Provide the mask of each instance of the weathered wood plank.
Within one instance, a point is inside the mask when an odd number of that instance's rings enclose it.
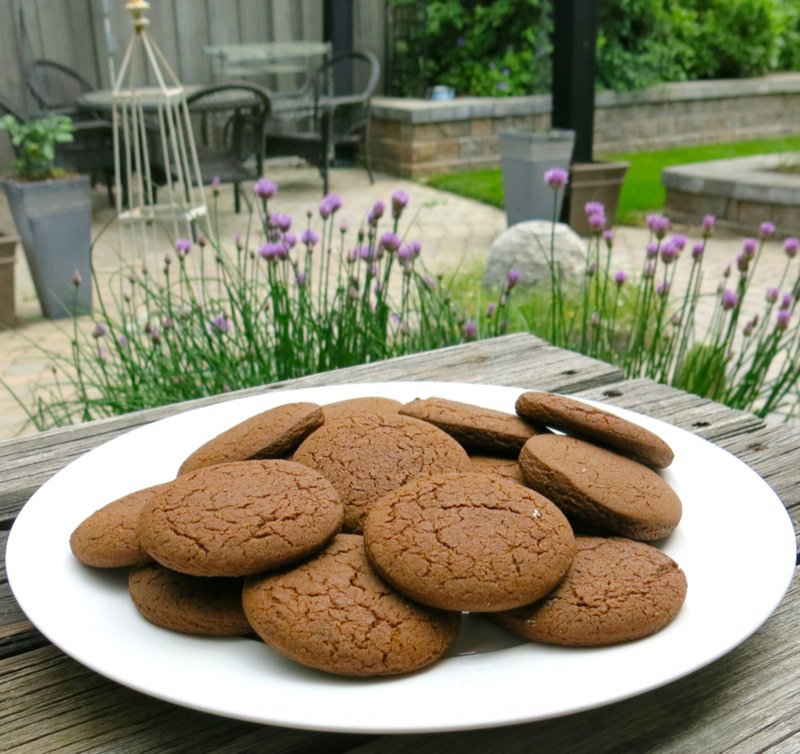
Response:
[[[635,698],[588,712],[533,724],[459,733],[382,738],[355,749],[353,754],[391,754],[412,751],[416,754],[437,753],[523,754],[529,752],[569,752],[573,754],[600,754],[604,752],[650,752],[664,754],[695,752],[736,752],[751,754],[768,750],[770,744],[797,737],[800,729],[800,664],[795,659],[800,647],[800,637],[795,629],[797,604],[800,599],[800,576],[796,576],[789,593],[777,611],[758,632],[727,656],[706,668],[663,688]]]
[[[451,380],[453,374],[466,375],[465,380],[476,383],[512,385],[563,392],[572,392],[595,385],[605,385],[622,379],[622,372],[611,365],[558,349],[530,335],[516,334],[465,346],[456,346],[385,362],[363,365],[224,395],[206,398],[180,404],[180,411],[271,390],[327,384],[401,380]],[[59,468],[93,447],[132,427],[173,414],[179,409],[175,406],[168,406],[93,423],[70,429],[53,430],[31,438],[22,438],[0,444],[0,460],[14,458],[8,465],[10,473],[0,483],[0,522],[9,520],[34,491]]]
[[[211,80],[209,59],[203,52],[204,46],[210,42],[209,20],[206,13],[206,5],[196,0],[174,0],[175,24],[175,40],[172,44],[177,50],[178,78],[183,83],[205,83]]]
[[[0,660],[0,749],[4,752],[52,752],[121,751],[132,754],[139,752],[235,752],[258,751],[281,752],[344,752],[368,738],[363,736],[337,735],[291,730],[234,721],[174,706],[135,692],[103,678],[64,655],[54,647],[49,646],[18,657]]]

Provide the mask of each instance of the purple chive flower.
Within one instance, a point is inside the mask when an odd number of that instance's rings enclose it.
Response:
[[[759,230],[759,236],[762,238],[766,238],[774,235],[776,230],[776,226],[772,222],[766,221],[761,223]]]
[[[76,288],[80,286],[82,282],[82,277],[80,272],[76,269],[73,273],[71,277],[71,282]]]
[[[288,214],[282,213],[272,213],[269,218],[269,226],[277,229],[285,233],[291,228],[292,223],[292,219]]]
[[[776,324],[776,328],[780,331],[785,331],[788,327],[789,322],[791,315],[790,310],[786,309],[782,309],[777,313]]]
[[[739,305],[739,297],[737,293],[730,289],[724,289],[722,293],[721,300],[722,308],[727,311],[733,309]]]
[[[703,235],[704,238],[708,238],[713,231],[716,223],[716,219],[714,215],[709,214],[704,216],[701,226]]]
[[[659,239],[663,239],[670,227],[670,222],[668,218],[662,215],[655,214],[647,216],[647,224],[652,233]]]
[[[260,177],[254,185],[254,191],[258,197],[264,200],[269,199],[275,196],[278,190],[278,185],[264,177]]]
[[[670,264],[678,258],[680,252],[680,248],[674,241],[674,239],[670,239],[661,247],[660,254],[662,262],[666,265]]]
[[[391,195],[392,211],[392,215],[394,219],[399,219],[403,211],[410,201],[410,197],[408,193],[402,190],[397,190]]]
[[[605,229],[606,223],[606,218],[604,213],[597,212],[588,217],[588,222],[591,229],[596,233],[600,233]]]
[[[293,233],[286,233],[283,238],[283,244],[287,251],[291,249],[296,245],[297,241],[297,236]]]
[[[758,315],[754,315],[746,324],[743,330],[743,334],[746,338],[752,335],[758,323]]]
[[[382,234],[379,241],[379,246],[385,249],[390,253],[395,251],[400,247],[401,241],[400,237],[396,234],[390,231],[387,231]]]
[[[519,281],[521,276],[519,271],[512,268],[508,271],[504,286],[506,292],[510,291],[517,285]]]
[[[187,256],[191,250],[192,244],[191,240],[182,238],[177,240],[175,245],[176,251],[179,257],[182,258]]]
[[[588,218],[595,214],[605,214],[605,209],[604,205],[600,202],[596,201],[588,201],[584,206],[584,211],[587,218]]]
[[[742,251],[736,258],[737,269],[742,273],[746,273],[749,267],[750,262],[751,258],[746,252]]]
[[[602,237],[605,242],[608,249],[611,249],[612,245],[613,245],[614,235],[613,231],[611,229],[607,229],[602,232]]]
[[[663,297],[667,296],[670,292],[671,286],[669,281],[663,281],[656,286],[655,291],[658,296]]]
[[[782,297],[780,305],[780,309],[785,310],[789,310],[793,305],[794,301],[794,297],[791,293],[787,293]]]
[[[221,185],[221,181],[220,176],[216,175],[212,177],[211,185],[213,196],[219,196],[219,190]]]
[[[473,341],[477,338],[477,334],[478,330],[477,325],[474,320],[468,319],[463,326],[463,333],[465,340],[469,341]]]
[[[796,237],[790,237],[785,239],[783,247],[785,253],[790,259],[795,257],[800,246],[800,240]]]
[[[304,244],[310,248],[318,244],[321,239],[320,235],[317,232],[310,228],[307,228],[301,235],[300,241]]]
[[[166,314],[162,319],[162,325],[164,332],[168,331],[174,327],[174,321],[172,317]]]
[[[674,234],[671,240],[672,244],[676,246],[679,252],[683,250],[686,246],[687,240],[686,236],[682,234]]]
[[[743,242],[742,253],[748,257],[748,259],[752,259],[756,252],[758,245],[757,240],[750,238],[746,238]]]
[[[367,218],[370,225],[376,225],[385,212],[385,203],[379,199],[373,205],[368,214]]]
[[[197,239],[197,243],[200,248],[204,248],[207,244],[208,243],[207,239],[204,234],[200,233],[198,233]]]
[[[95,323],[95,324],[91,334],[93,338],[98,339],[102,337],[107,334],[108,330],[107,326],[100,322]]]
[[[692,248],[691,255],[694,261],[698,261],[702,258],[705,248],[705,244],[702,242],[696,242]]]
[[[779,289],[776,287],[771,287],[767,289],[765,296],[766,301],[770,304],[774,304],[778,300],[780,293]]]
[[[627,281],[629,277],[628,273],[623,270],[618,270],[614,275],[614,281],[619,288]]]
[[[307,276],[306,272],[302,271],[298,271],[296,277],[296,281],[298,286],[302,287],[306,285],[307,280]]]
[[[486,314],[487,318],[491,318],[495,315],[496,311],[496,304],[494,303],[490,303],[487,307]]]
[[[223,313],[210,320],[208,328],[210,333],[215,334],[220,334],[220,335],[229,333],[233,328],[233,324]]]
[[[234,240],[235,246],[240,252],[243,248],[243,243],[242,239],[241,234],[237,233]]]
[[[326,219],[331,216],[343,206],[342,198],[335,194],[327,194],[322,200],[319,206],[319,213],[322,218]]]
[[[568,181],[568,172],[561,168],[551,168],[544,172],[544,179],[548,186],[555,191],[556,191],[564,187]]]
[[[649,242],[646,247],[646,257],[649,259],[655,259],[659,252],[659,244],[653,242]]]
[[[125,349],[128,347],[129,343],[128,338],[124,335],[120,335],[117,339],[118,344],[121,349]]]
[[[507,90],[509,84],[505,81],[501,81],[497,83],[497,86],[498,90],[503,91]]]

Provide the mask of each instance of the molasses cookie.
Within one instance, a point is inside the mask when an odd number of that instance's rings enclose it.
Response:
[[[157,564],[147,564],[131,570],[128,581],[129,593],[137,609],[148,621],[160,627],[186,634],[212,636],[232,636],[249,634],[251,630],[241,605],[242,579],[222,578],[204,578],[185,575],[167,569]]]
[[[512,414],[443,398],[432,397],[425,399],[418,398],[406,404],[400,409],[399,413],[432,423],[450,435],[469,451],[478,451],[490,454],[511,456],[516,457],[527,439],[534,434],[543,431],[519,416]]]
[[[320,555],[288,571],[247,578],[242,599],[245,613],[252,627],[265,642],[282,654],[304,665],[331,673],[349,676],[384,676],[411,672],[429,665],[441,657],[457,635],[460,623],[460,614],[443,612],[415,604],[394,591],[375,574],[365,558],[362,536],[339,533]]]
[[[668,444],[655,434],[636,424],[607,411],[567,397],[544,392],[529,391],[520,395],[516,402],[516,410],[519,415],[530,420],[564,432],[571,435],[596,442],[648,465],[664,469],[671,464],[674,454]]]
[[[607,449],[573,437],[552,434],[536,435],[527,441],[519,457],[519,463],[527,484],[557,504],[570,519],[599,532],[648,541],[667,537],[678,525],[682,512],[681,500],[670,486],[656,471],[645,465]]]
[[[263,460],[227,463],[203,468],[180,476],[143,507],[138,523],[138,534],[143,547],[156,561],[175,571],[197,576],[243,576],[284,565],[316,552],[340,529],[344,510],[335,489],[319,474],[306,466],[282,460]]]
[[[532,641],[575,647],[589,647],[611,645],[643,638],[659,631],[672,621],[684,603],[687,590],[687,582],[684,573],[670,557],[652,546],[622,538],[577,537],[575,557],[565,578],[552,594],[535,604],[492,616],[494,620],[516,634]]]
[[[223,463],[253,459],[282,458],[288,456],[306,436],[323,423],[324,417],[321,406],[311,403],[296,402],[282,405],[255,415],[218,435],[194,451],[180,466],[178,476],[201,467]]]
[[[368,396],[342,400],[326,404],[322,407],[326,421],[332,421],[342,417],[356,413],[370,413],[382,415],[396,414],[403,404],[397,400],[389,398],[372,396]]]
[[[549,593],[562,579],[572,560],[574,545],[573,532],[567,520],[557,507],[541,495],[519,484],[494,476],[470,473],[454,473],[419,479],[385,495],[371,506],[366,517],[364,536],[368,558],[379,574],[402,593],[419,602],[447,610],[486,612],[505,610],[531,603]]]
[[[163,490],[166,485],[155,485],[126,495],[97,510],[81,523],[70,536],[70,548],[77,559],[86,565],[102,568],[116,568],[137,565],[149,562],[153,559],[141,546],[137,533],[137,523],[142,507]]]
[[[461,471],[470,469],[469,458],[461,445],[443,431],[428,423],[406,416],[358,413],[327,422],[304,441],[295,452],[293,459],[316,470],[331,482],[338,492],[345,507],[344,530],[360,532],[368,506],[383,494],[399,487],[413,479],[451,471]]]
[[[525,484],[522,472],[517,460],[506,458],[500,458],[492,456],[476,455],[470,455],[471,470],[476,473],[493,474],[498,475],[511,481],[521,484]]]

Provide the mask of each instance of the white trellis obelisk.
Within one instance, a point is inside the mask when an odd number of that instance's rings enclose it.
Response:
[[[150,37],[145,13],[149,6],[148,0],[128,0],[125,7],[132,13],[134,31],[121,62],[113,87],[112,106],[114,133],[116,209],[121,227],[132,226],[140,230],[137,241],[148,247],[149,231],[159,227],[173,234],[173,238],[190,237],[198,221],[205,224],[207,212],[202,180],[183,87],[161,52]]]

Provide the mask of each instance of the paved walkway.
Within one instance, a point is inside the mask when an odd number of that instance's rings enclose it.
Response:
[[[414,221],[408,237],[421,240],[427,265],[434,271],[452,270],[460,264],[484,263],[493,240],[506,228],[505,213],[486,205],[391,176],[376,175],[375,184],[370,184],[363,170],[337,169],[332,171],[331,191],[340,195],[345,202],[339,216],[347,219],[351,228],[356,228],[375,200],[382,199],[389,207],[392,191],[402,189],[411,196],[407,220],[413,216]],[[16,309],[21,322],[17,328],[0,333],[0,375],[22,400],[28,402],[31,396],[31,386],[47,374],[51,367],[42,349],[49,349],[57,353],[68,353],[70,347],[69,320],[55,322],[42,319],[24,256],[19,248],[16,269]],[[270,204],[275,210],[290,214],[301,226],[308,210],[316,212],[321,196],[321,181],[314,170],[294,167],[271,170],[268,176],[279,185],[279,194]],[[710,242],[705,265],[705,288],[714,290],[722,270],[730,263],[741,248],[742,237],[719,235]],[[614,266],[639,271],[647,237],[647,230],[620,227],[615,238]],[[0,439],[35,431],[24,427],[25,414],[8,392],[0,386]],[[780,242],[771,242],[765,251],[754,290],[763,292],[767,286],[777,284],[785,261]],[[220,238],[233,239],[237,232],[245,232],[247,214],[236,215],[232,208],[232,189],[223,185],[220,197]],[[106,285],[118,264],[117,235],[113,230],[104,233],[96,248],[94,262]],[[114,217],[102,189],[93,193],[95,230]],[[0,201],[0,228],[13,227],[4,197]],[[748,302],[753,311],[759,310],[761,299]]]

